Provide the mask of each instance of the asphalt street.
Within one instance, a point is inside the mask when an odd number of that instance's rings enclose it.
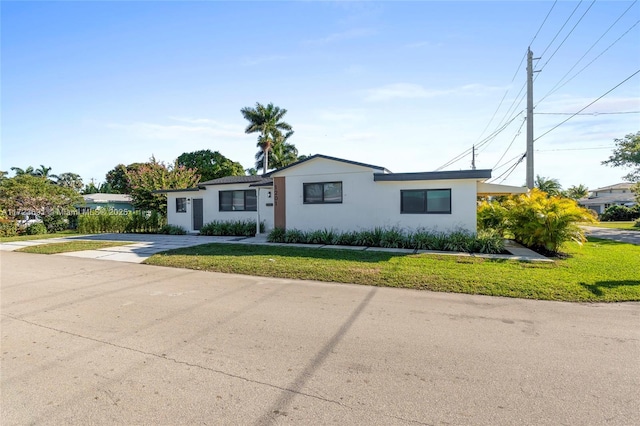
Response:
[[[231,275],[80,258],[7,252],[0,253],[1,366],[1,425],[56,424],[260,425],[264,424],[497,425],[529,424],[552,425],[640,425],[640,303],[573,304]]]

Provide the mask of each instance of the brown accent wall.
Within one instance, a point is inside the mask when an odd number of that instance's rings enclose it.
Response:
[[[286,196],[285,177],[273,177],[274,193],[274,228],[286,228]]]

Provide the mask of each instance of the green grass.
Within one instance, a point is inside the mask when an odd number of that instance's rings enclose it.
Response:
[[[28,235],[24,235],[8,237],[0,237],[0,242],[7,242],[22,241],[35,240],[66,237],[69,236],[79,236],[84,234],[80,234],[75,230],[68,230],[50,234]]]
[[[640,301],[640,246],[599,239],[591,239],[581,247],[574,244],[567,247],[568,258],[549,263],[534,263],[480,258],[430,255],[401,255],[390,253],[248,245],[210,244],[174,250],[155,255],[145,261],[147,264],[251,275],[430,290],[437,291],[562,301]]]
[[[587,226],[593,226],[597,227],[617,229],[628,230],[640,231],[640,228],[634,227],[635,221],[613,221],[611,222],[600,222],[592,224],[588,224]]]
[[[132,244],[132,242],[108,241],[74,241],[72,242],[68,242],[44,244],[17,249],[16,251],[21,252],[43,254],[55,254],[88,250],[94,250],[102,248],[112,247]]]

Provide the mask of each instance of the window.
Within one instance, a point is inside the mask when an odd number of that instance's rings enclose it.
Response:
[[[257,211],[257,199],[255,190],[239,190],[235,191],[219,191],[219,211]]]
[[[434,189],[432,190],[401,190],[401,214],[451,214],[451,189]]]
[[[303,183],[303,196],[304,204],[340,203],[342,203],[342,182],[322,182],[318,183]]]
[[[186,198],[182,197],[183,198],[176,198],[176,212],[179,213],[186,213],[187,211],[187,207]]]

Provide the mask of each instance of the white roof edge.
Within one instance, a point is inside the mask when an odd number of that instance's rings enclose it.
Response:
[[[524,187],[511,186],[507,185],[491,184],[484,182],[479,181],[477,184],[477,190],[478,194],[495,195],[523,194],[528,192],[528,188]]]

